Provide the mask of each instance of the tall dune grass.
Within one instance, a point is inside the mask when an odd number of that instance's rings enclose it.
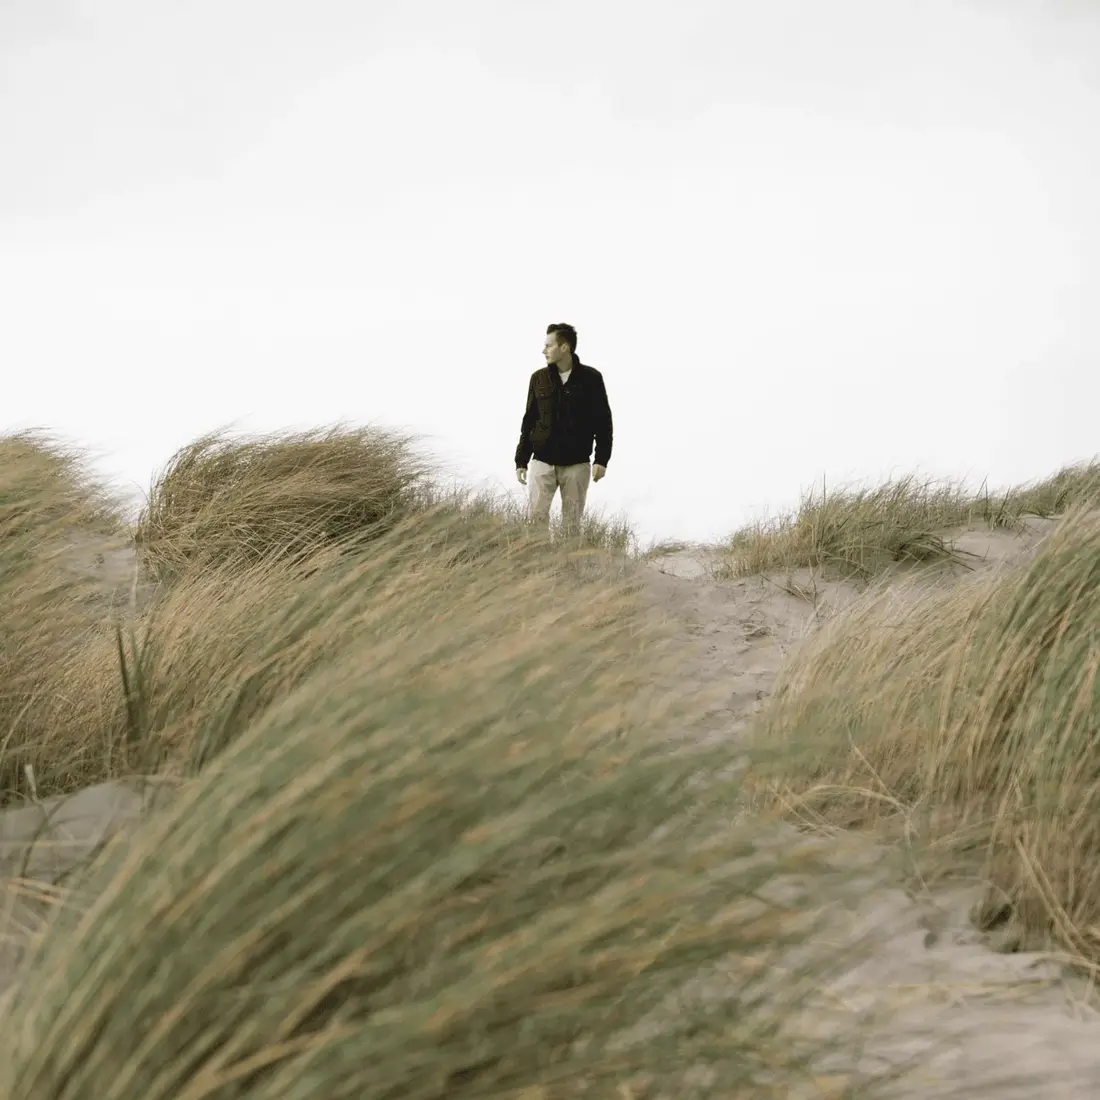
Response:
[[[856,1039],[857,1015],[823,1038],[821,985],[846,962],[818,924],[868,882],[831,871],[820,846],[777,843],[762,821],[742,821],[728,746],[694,747],[686,736],[714,705],[678,680],[678,639],[644,613],[630,529],[590,514],[580,540],[536,536],[506,500],[439,489],[400,438],[336,430],[240,442],[214,436],[182,451],[155,487],[137,528],[138,555],[160,584],[151,601],[120,614],[71,563],[73,532],[117,537],[115,506],[74,455],[37,436],[0,441],[0,565],[4,674],[0,775],[18,787],[30,765],[40,795],[114,776],[159,772],[181,780],[176,799],[103,854],[67,895],[0,1016],[0,1095],[7,1100],[259,1100],[449,1098],[891,1096],[890,1083],[813,1077],[824,1057]],[[989,850],[990,918],[1010,907],[1024,927],[1099,962],[1100,775],[1094,765],[1098,521],[1080,513],[1016,570],[967,578],[945,594],[914,576],[831,621],[790,668],[756,732],[754,781],[818,822],[919,824],[929,842]],[[1030,510],[1094,504],[1091,468],[1080,468],[1018,495],[980,501],[915,483],[824,501],[744,546],[740,568],[832,563],[870,579],[895,560],[941,560],[952,551],[938,524],[1012,523]]]
[[[134,636],[128,652],[140,715],[131,707],[124,716],[132,741],[183,752],[189,769],[201,767],[243,723],[292,689],[301,679],[347,645],[374,638],[376,655],[414,641],[421,627],[453,612],[457,600],[473,600],[535,630],[565,593],[580,586],[590,589],[594,599],[622,573],[606,555],[573,553],[569,548],[549,547],[491,513],[467,512],[442,505],[410,516],[378,540],[370,554],[359,555],[341,546],[322,548],[300,561],[276,560],[243,570],[227,567],[193,578],[168,594]],[[527,597],[506,605],[493,599],[514,591],[516,583],[526,584]],[[225,709],[230,718],[209,718]]]
[[[823,1045],[795,1022],[837,960],[834,947],[807,950],[816,915],[846,894],[811,847],[758,847],[754,829],[734,826],[725,751],[672,749],[670,729],[693,720],[707,701],[654,689],[647,670],[679,661],[673,636],[640,615],[630,577],[613,578],[571,549],[500,537],[491,558],[450,552],[495,536],[482,526],[428,515],[412,517],[371,544],[302,563],[269,563],[261,575],[214,576],[176,588],[162,621],[159,656],[177,666],[151,666],[138,734],[169,727],[197,775],[129,841],[107,852],[51,925],[0,1022],[0,1095],[7,1100],[266,1100],[502,1097],[786,1095],[809,1079]],[[799,967],[783,970],[786,949],[802,946]]]
[[[414,507],[429,472],[426,460],[413,451],[411,437],[379,427],[341,427],[240,438],[221,432],[206,435],[178,451],[154,481],[134,531],[145,564],[158,579],[171,579],[192,563],[202,568],[236,558],[248,564],[275,554],[293,556],[311,552],[320,543],[344,542],[352,536],[367,537],[385,530]]]
[[[22,616],[20,631],[41,641],[24,645],[28,682],[7,684],[14,709],[0,744],[0,766],[9,796],[32,794],[26,769],[35,777],[33,794],[51,795],[151,767],[181,768],[187,751],[173,725],[180,713],[198,713],[205,700],[242,690],[242,707],[264,706],[282,688],[274,653],[285,639],[267,637],[269,607],[298,607],[316,598],[317,575],[328,561],[347,556],[372,539],[383,539],[410,579],[459,563],[526,569],[547,565],[565,544],[555,526],[550,542],[536,548],[522,508],[505,496],[443,487],[429,478],[407,439],[364,429],[330,429],[241,440],[208,436],[177,454],[158,483],[136,529],[136,560],[157,584],[156,598],[135,609],[116,607],[111,615],[93,598],[94,586],[68,568],[74,558],[71,532],[110,519],[105,492],[86,473],[82,456],[35,446],[22,466],[12,458],[4,469],[26,489],[17,512],[24,534],[3,541],[7,555],[57,542],[48,615],[39,602],[25,616],[13,600],[15,572],[6,570],[8,616]],[[590,549],[603,570],[624,570],[636,544],[628,525],[592,513],[573,544]],[[344,578],[348,589],[337,604],[344,630],[375,580]],[[116,513],[113,519],[116,541],[124,539]],[[47,585],[40,561],[34,584]]]
[[[1100,519],[1087,506],[1070,514],[1028,560],[943,590],[915,582],[878,591],[820,632],[786,670],[756,732],[760,745],[773,749],[775,762],[764,776],[773,791],[811,817],[847,826],[901,820],[943,851],[986,850],[992,888],[985,915],[991,920],[1013,915],[1025,942],[1054,942],[1081,958],[1100,963],[1100,681]],[[783,751],[795,745],[813,746],[813,752]]]
[[[718,575],[728,577],[812,567],[826,569],[868,580],[902,564],[958,560],[949,541],[952,530],[977,525],[998,528],[1014,528],[1025,516],[1051,517],[1079,507],[1100,505],[1100,463],[1090,462],[1065,468],[1047,479],[996,493],[983,486],[976,494],[951,481],[902,477],[871,488],[814,489],[805,493],[795,513],[751,524],[732,534],[722,548],[724,552]]]
[[[515,574],[542,578],[549,598],[579,577],[611,582],[630,573],[626,558],[604,547],[588,547],[586,553],[570,556],[564,544],[548,544],[489,510],[438,505],[409,516],[378,540],[379,552],[366,560],[354,557],[354,544],[320,546],[307,556],[273,558],[251,564],[232,559],[184,574],[137,615],[125,622],[100,615],[43,675],[47,689],[17,724],[6,748],[9,765],[33,766],[40,794],[53,794],[112,777],[167,767],[174,772],[198,766],[208,753],[190,744],[194,723],[230,698],[240,718],[251,716],[276,699],[338,644],[366,629],[394,590],[411,591],[427,617],[446,605],[461,570],[475,570],[486,590]],[[538,609],[518,607],[515,614],[532,615]]]
[[[59,690],[57,674],[80,648],[102,618],[103,607],[87,561],[89,555],[118,546],[125,540],[117,504],[108,489],[89,474],[82,456],[53,437],[40,433],[22,433],[0,436],[0,796],[23,782],[22,761],[12,747],[43,732],[39,718]]]
[[[188,569],[206,570],[227,562],[243,568],[276,557],[294,559],[314,553],[321,546],[348,546],[380,536],[404,518],[421,511],[450,509],[467,517],[483,516],[516,530],[525,525],[524,508],[501,494],[474,494],[460,486],[446,488],[434,474],[432,459],[418,451],[412,436],[378,427],[337,426],[305,432],[281,432],[257,436],[232,436],[223,431],[205,436],[179,450],[155,479],[133,531],[145,570],[159,582],[176,582]],[[625,521],[608,521],[592,511],[584,517],[581,542],[629,554],[636,542]]]

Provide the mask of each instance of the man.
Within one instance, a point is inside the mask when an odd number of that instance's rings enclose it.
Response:
[[[550,508],[556,491],[561,489],[563,528],[570,533],[579,533],[590,479],[597,482],[603,478],[611,455],[613,431],[612,418],[603,377],[599,371],[580,362],[576,355],[577,333],[571,325],[560,323],[548,325],[543,353],[547,366],[532,373],[515,461],[518,482],[528,487],[530,522],[541,529],[548,529]],[[596,459],[590,469],[594,441]]]

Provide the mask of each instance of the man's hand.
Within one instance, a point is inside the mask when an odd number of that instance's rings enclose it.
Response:
[[[594,482],[600,481],[606,474],[606,467],[602,465],[593,465],[592,478]]]
[[[527,485],[527,469],[522,467],[516,469],[517,479],[521,485]]]

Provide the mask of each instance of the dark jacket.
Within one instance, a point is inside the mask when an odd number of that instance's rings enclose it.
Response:
[[[599,371],[578,361],[574,358],[574,366],[567,382],[563,384],[556,366],[549,366],[535,371],[530,378],[525,412],[522,421],[519,443],[515,453],[515,468],[526,468],[531,457],[552,465],[570,465],[590,462],[595,441],[595,465],[607,466],[612,452],[613,422],[603,377]]]

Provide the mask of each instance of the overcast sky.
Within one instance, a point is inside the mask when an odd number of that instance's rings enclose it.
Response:
[[[808,484],[912,471],[1018,482],[1100,451],[1100,5],[1093,0],[714,0],[529,0],[402,3],[375,0],[0,0],[0,430],[45,425],[97,450],[108,473],[141,487],[180,444],[229,421],[249,430],[373,421],[417,431],[453,475],[520,491],[511,468],[529,373],[538,367],[546,324],[568,320],[580,330],[579,357],[604,371],[616,423],[614,457],[590,504],[628,515],[644,537],[716,538],[759,512],[788,506]]]

